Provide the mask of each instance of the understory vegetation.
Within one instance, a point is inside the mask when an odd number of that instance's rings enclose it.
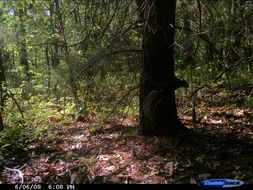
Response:
[[[253,4],[252,0],[210,1],[201,0],[199,1],[177,1],[175,35],[175,69],[177,77],[186,80],[191,87],[184,89],[178,89],[176,93],[179,116],[187,128],[199,131],[199,136],[192,141],[192,154],[186,145],[188,141],[179,137],[171,148],[167,139],[146,138],[138,135],[140,77],[142,56],[142,22],[139,18],[138,11],[135,1],[127,0],[104,1],[100,0],[75,1],[67,0],[49,0],[45,1],[31,0],[9,0],[0,2],[0,173],[0,182],[12,183],[21,182],[17,175],[5,168],[17,168],[24,173],[24,182],[44,182],[89,183],[102,183],[107,181],[118,183],[191,183],[213,176],[209,170],[213,165],[216,169],[221,164],[208,161],[207,147],[211,147],[212,151],[210,155],[214,159],[228,159],[233,153],[237,159],[235,151],[240,151],[237,146],[224,153],[220,152],[219,158],[215,158],[215,138],[222,144],[221,135],[239,133],[238,138],[245,154],[252,140],[253,112]],[[226,173],[234,172],[234,175],[224,177],[235,177],[252,182],[252,173],[246,171],[247,167],[239,166]],[[133,158],[150,161],[150,167],[143,171],[147,176],[143,179],[132,171],[138,167]],[[96,176],[105,176],[116,171],[122,175],[116,179],[99,178]],[[124,171],[128,162],[133,164],[128,179]],[[108,159],[115,163],[118,158],[123,162],[118,165],[108,165]],[[30,160],[37,172],[31,170],[30,166],[23,164]],[[177,162],[185,152],[191,162],[185,159]],[[195,178],[189,173],[181,174],[187,169],[192,169]],[[162,161],[166,156],[172,156],[173,160]],[[246,156],[244,162],[249,163],[253,159]],[[78,178],[80,173],[87,175],[85,179]],[[143,150],[149,158],[145,158],[139,150]],[[204,134],[210,134],[215,136],[212,140]],[[153,163],[165,164],[163,169]],[[95,169],[104,167],[108,173]],[[122,131],[113,128],[113,126],[121,126]],[[227,139],[224,146],[230,144],[231,139]],[[183,140],[183,149],[177,148]],[[227,172],[215,173],[220,177]],[[239,139],[245,139],[249,144],[245,144]],[[198,164],[203,165],[203,169],[196,168]],[[201,132],[206,140],[200,140]],[[79,148],[75,140],[79,140],[81,144]],[[198,147],[198,142],[207,144]],[[174,147],[174,157],[167,152],[172,152]],[[204,156],[194,156],[201,152]],[[48,154],[51,160],[45,161]],[[61,175],[64,169],[69,172]],[[124,151],[132,155],[127,157]],[[157,152],[157,158],[151,155]],[[108,148],[114,145],[114,150]],[[43,159],[47,165],[43,165]],[[75,173],[78,177],[72,177]],[[173,180],[167,180],[172,176]],[[209,139],[211,144],[207,145]]]

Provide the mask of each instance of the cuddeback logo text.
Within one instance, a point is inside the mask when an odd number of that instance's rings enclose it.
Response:
[[[211,179],[207,180],[200,182],[200,185],[205,187],[218,188],[227,188],[238,187],[244,185],[244,182],[240,180],[226,179]]]

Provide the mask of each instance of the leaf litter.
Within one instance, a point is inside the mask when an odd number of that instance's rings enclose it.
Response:
[[[191,124],[191,117],[184,107],[179,107],[179,115],[186,127],[191,128],[190,135],[183,135],[159,138],[153,137],[145,137],[138,134],[138,122],[135,120],[128,119],[123,122],[117,121],[108,124],[104,124],[98,131],[92,132],[91,128],[97,120],[75,121],[64,126],[59,126],[52,129],[52,133],[57,134],[58,138],[55,138],[53,142],[45,144],[39,143],[29,146],[27,153],[27,159],[20,162],[16,161],[6,162],[5,167],[13,170],[4,169],[0,177],[1,183],[16,183],[21,181],[20,172],[22,175],[22,180],[26,183],[110,183],[133,184],[139,183],[155,184],[188,183],[195,184],[205,179],[218,178],[240,179],[247,183],[252,183],[253,179],[253,112],[249,109],[244,109],[231,105],[226,106],[215,103],[205,102],[201,105],[198,105],[197,111],[198,115],[198,120],[196,128],[192,129]]]

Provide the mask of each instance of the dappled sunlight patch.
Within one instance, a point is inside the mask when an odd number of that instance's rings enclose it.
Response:
[[[226,107],[212,107],[204,109],[209,112],[199,111],[199,117],[201,117],[191,135],[170,137],[170,138],[145,137],[138,134],[138,124],[136,120],[126,119],[124,123],[123,120],[117,120],[111,123],[103,124],[97,132],[93,133],[91,129],[96,124],[91,122],[74,122],[49,129],[57,136],[53,141],[48,142],[46,146],[30,145],[28,149],[32,150],[29,155],[30,159],[29,164],[25,165],[21,170],[24,176],[25,182],[36,183],[50,182],[67,183],[73,182],[80,183],[188,183],[195,183],[207,177],[213,178],[219,176],[230,178],[236,178],[247,181],[252,180],[250,172],[252,159],[253,155],[250,151],[253,143],[252,136],[252,120],[247,119],[252,117],[250,110],[243,110],[238,108]],[[191,116],[179,113],[181,120],[187,123],[187,127],[191,128]],[[19,179],[12,174],[8,173],[6,179],[14,181]]]

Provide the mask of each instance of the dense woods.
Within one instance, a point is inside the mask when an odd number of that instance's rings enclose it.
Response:
[[[253,101],[253,0],[232,0],[228,1],[206,0],[189,1],[185,0],[61,0],[1,0],[0,5],[0,183],[162,183],[196,183],[209,178],[220,178],[239,179],[249,183],[253,180],[252,165]]]

